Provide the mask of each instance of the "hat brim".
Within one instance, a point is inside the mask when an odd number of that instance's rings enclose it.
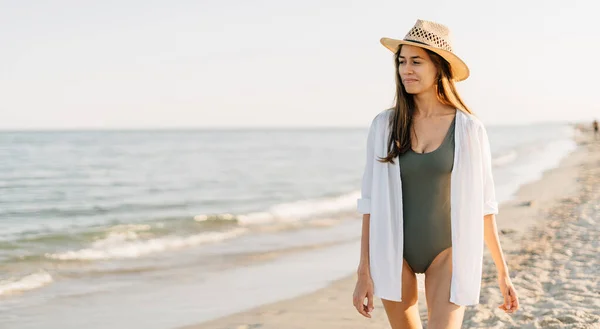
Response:
[[[423,48],[427,49],[436,53],[442,57],[450,63],[450,67],[453,74],[454,80],[458,81],[462,81],[468,78],[470,74],[468,66],[457,56],[451,52],[441,49],[423,44],[418,42],[414,42],[405,40],[398,40],[384,37],[380,39],[381,44],[391,51],[395,53],[400,45],[409,45]]]

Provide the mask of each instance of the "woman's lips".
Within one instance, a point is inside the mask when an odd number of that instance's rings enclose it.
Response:
[[[404,79],[404,83],[411,83],[416,82],[419,80],[411,79],[406,79],[405,81]]]

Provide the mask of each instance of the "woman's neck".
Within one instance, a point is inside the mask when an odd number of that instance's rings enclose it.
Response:
[[[436,94],[434,88],[430,89],[430,90],[413,96],[416,106],[414,115],[422,118],[433,117],[442,115],[446,114],[450,108],[439,101]]]

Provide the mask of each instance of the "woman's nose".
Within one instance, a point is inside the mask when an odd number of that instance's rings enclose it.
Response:
[[[406,74],[414,73],[413,67],[411,65],[407,64],[404,65],[404,66],[400,68],[401,73]]]

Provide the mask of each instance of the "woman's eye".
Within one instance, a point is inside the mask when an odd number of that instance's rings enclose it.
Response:
[[[421,63],[419,62],[412,62],[417,65]]]

